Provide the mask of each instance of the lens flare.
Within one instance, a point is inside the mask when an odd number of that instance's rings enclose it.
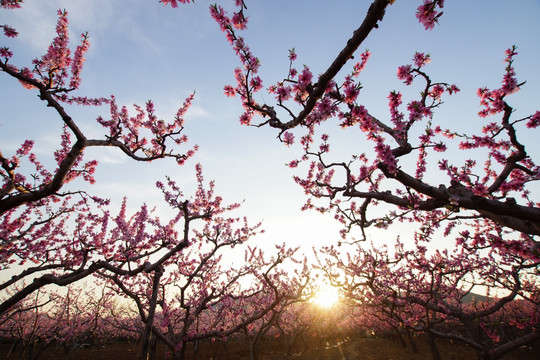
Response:
[[[312,301],[314,304],[322,308],[329,308],[335,305],[339,302],[340,298],[339,292],[337,288],[329,285],[324,286],[319,288],[313,298]]]

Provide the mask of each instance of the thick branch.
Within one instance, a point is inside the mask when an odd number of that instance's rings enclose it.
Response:
[[[499,224],[527,234],[540,235],[540,209],[521,205],[510,202],[503,202],[475,195],[469,190],[460,184],[454,184],[448,189],[443,186],[435,187],[427,184],[399,170],[394,174],[389,174],[382,164],[380,167],[387,177],[392,178],[398,181],[403,185],[431,198],[416,204],[406,204],[422,210],[430,210],[450,204],[450,200],[462,208],[476,211],[485,217]],[[392,204],[403,206],[405,200],[387,193],[382,200]],[[353,196],[363,194],[350,191],[348,195]]]
[[[354,31],[352,36],[333,62],[323,74],[319,78],[308,98],[304,107],[300,113],[291,121],[284,123],[276,118],[272,119],[268,124],[272,127],[277,128],[282,130],[286,130],[300,125],[311,112],[324,93],[328,85],[352,56],[369,34],[373,28],[377,28],[377,22],[383,18],[388,2],[387,0],[375,0],[371,5],[364,20],[358,29]]]

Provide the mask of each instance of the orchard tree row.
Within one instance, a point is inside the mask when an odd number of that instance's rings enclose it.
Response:
[[[523,130],[534,131],[540,123],[540,111],[530,108],[530,115],[516,118],[510,96],[525,86],[515,75],[516,46],[506,49],[501,87],[477,90],[483,123],[479,133],[466,134],[436,120],[445,98],[457,94],[460,89],[446,79],[433,79],[428,73],[429,54],[414,52],[411,63],[398,67],[396,76],[408,86],[420,87],[420,93],[407,103],[399,90],[388,92],[388,114],[377,114],[361,101],[361,76],[371,52],[358,50],[371,32],[384,27],[384,17],[395,1],[374,0],[358,27],[323,73],[314,76],[308,64],[298,67],[296,50],[291,49],[283,78],[266,86],[258,71],[264,62],[253,53],[241,33],[248,28],[247,5],[243,0],[235,0],[231,17],[219,3],[209,7],[210,14],[238,57],[239,67],[233,71],[236,83],[224,87],[225,95],[239,100],[245,110],[239,116],[241,125],[275,129],[279,142],[300,149],[303,155],[287,164],[298,173],[293,179],[307,195],[303,210],[315,210],[333,217],[343,225],[335,245],[313,250],[318,261],[310,262],[298,249],[279,244],[271,254],[258,249],[255,236],[263,230],[240,215],[240,203],[226,203],[204,179],[202,165],[197,164],[194,176],[197,186],[192,195],[185,195],[175,178],[156,183],[172,216],[165,218],[147,204],[133,209],[127,199],[116,205],[91,193],[98,162],[84,153],[113,147],[135,162],[174,161],[180,166],[196,154],[197,146],[188,146],[183,120],[195,97],[189,95],[170,122],[159,118],[152,102],[134,106],[134,112],[117,102],[115,97],[88,97],[79,93],[83,66],[90,43],[86,32],[77,46],[71,45],[67,12],[59,9],[55,36],[45,54],[27,66],[15,64],[13,51],[7,46],[0,47],[0,69],[4,86],[24,86],[55,112],[63,130],[58,135],[58,148],[48,156],[34,151],[34,140],[28,139],[8,153],[0,143],[0,328],[4,335],[22,343],[25,356],[32,358],[51,343],[62,344],[69,355],[85,338],[133,337],[141,340],[141,358],[151,357],[157,340],[165,344],[176,359],[184,359],[187,345],[243,334],[247,337],[253,359],[262,336],[274,333],[293,338],[301,330],[315,327],[314,313],[306,309],[322,278],[341,290],[344,309],[353,325],[376,332],[423,333],[431,339],[433,358],[438,359],[436,338],[457,340],[474,348],[480,358],[493,359],[540,340],[540,310],[539,265],[540,206],[532,187],[540,177],[540,169],[522,139]],[[338,128],[359,132],[363,138],[359,149],[351,149],[351,158],[333,159],[331,136],[323,132],[335,123]],[[415,229],[408,239],[398,237],[382,249],[365,241],[372,228],[389,229],[398,224]],[[94,120],[103,130],[99,136],[85,132],[81,120],[70,115],[74,107],[91,105],[107,113]],[[429,31],[440,21],[444,0],[424,1],[416,9],[416,18]],[[2,13],[25,7],[22,0],[0,0]],[[96,282],[98,296],[87,296],[80,281]],[[1,41],[18,36],[17,30],[5,23]],[[447,248],[436,250],[431,245],[437,238],[446,238]],[[459,149],[467,160],[451,156],[449,149]],[[470,301],[471,294],[485,294],[484,300]],[[162,1],[165,6],[178,7],[177,0]],[[359,230],[361,237],[354,239],[349,234]],[[264,89],[270,96],[257,96]],[[483,166],[476,159],[480,152]]]
[[[288,355],[299,352],[307,352],[340,342],[368,337],[398,340],[408,351],[419,352],[420,342],[428,340],[433,359],[440,359],[439,346],[441,339],[467,346],[471,354],[476,351],[480,358],[496,358],[521,348],[533,345],[538,324],[538,309],[534,302],[515,295],[522,286],[517,279],[524,279],[527,271],[515,272],[513,278],[494,279],[504,272],[482,273],[476,267],[480,257],[473,255],[462,264],[456,264],[457,254],[439,254],[429,257],[409,251],[390,257],[387,250],[367,251],[361,249],[351,258],[355,263],[341,264],[341,255],[329,247],[319,255],[325,259],[320,268],[298,274],[285,273],[283,269],[295,256],[284,259],[279,256],[265,262],[260,252],[248,251],[246,261],[253,264],[250,272],[242,275],[232,269],[225,270],[207,256],[193,260],[193,266],[186,276],[180,268],[170,272],[166,281],[159,279],[163,274],[145,277],[137,284],[126,284],[117,279],[101,278],[97,286],[71,285],[60,291],[54,289],[37,291],[0,317],[0,334],[3,342],[11,347],[7,358],[36,359],[48,352],[70,359],[76,352],[87,348],[108,350],[120,345],[144,351],[142,357],[154,359],[160,347],[174,359],[183,359],[219,351],[227,353],[242,347],[249,353],[251,359],[259,359],[262,342],[268,341],[281,346],[274,349]],[[316,275],[325,269],[332,269],[326,277],[342,290],[339,301],[324,307],[316,301]],[[473,292],[479,285],[488,288],[488,297]],[[513,287],[509,295],[500,298],[492,294]],[[242,276],[250,278],[243,286],[238,283]],[[492,269],[497,267],[483,263],[483,267]],[[348,273],[335,274],[342,267]],[[444,260],[441,255],[448,255],[451,260]],[[482,262],[494,260],[486,257]]]

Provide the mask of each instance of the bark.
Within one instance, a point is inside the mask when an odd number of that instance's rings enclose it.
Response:
[[[410,329],[407,328],[406,331],[407,336],[412,349],[415,354],[419,353],[418,347],[413,335]]]
[[[432,355],[433,360],[441,360],[441,356],[438,348],[436,342],[436,338],[432,333],[428,332],[427,334],[428,342]]]
[[[151,360],[150,343],[154,321],[155,312],[157,304],[157,300],[159,289],[159,285],[161,277],[163,274],[162,268],[155,271],[154,275],[152,291],[147,318],[145,329],[142,339],[143,343],[140,358],[142,360]]]

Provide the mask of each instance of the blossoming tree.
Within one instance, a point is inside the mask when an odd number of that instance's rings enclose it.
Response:
[[[226,36],[242,65],[234,71],[236,84],[225,86],[225,95],[239,98],[244,108],[240,124],[276,129],[280,141],[292,147],[299,137],[301,156],[288,165],[307,174],[294,178],[308,196],[304,208],[332,214],[344,226],[341,234],[345,239],[353,228],[360,228],[362,241],[371,227],[386,229],[397,222],[414,225],[415,251],[391,255],[379,249],[350,252],[348,262],[328,248],[330,269],[341,269],[352,278],[360,276],[363,281],[341,283],[353,301],[360,298],[394,325],[462,341],[493,358],[538,338],[538,323],[512,322],[522,331],[502,345],[500,334],[493,330],[497,319],[505,314],[533,314],[538,308],[537,278],[539,261],[540,207],[531,194],[531,185],[540,178],[540,170],[521,136],[523,128],[536,129],[540,123],[540,112],[531,108],[526,116],[517,117],[509,97],[525,85],[517,79],[514,68],[517,47],[506,50],[504,75],[499,89],[479,88],[480,118],[489,119],[477,133],[463,133],[438,122],[436,115],[446,97],[460,92],[457,85],[429,75],[430,54],[414,52],[412,63],[398,67],[396,76],[406,84],[421,87],[420,93],[404,104],[404,94],[396,90],[388,92],[388,114],[377,114],[361,101],[362,86],[359,80],[370,57],[369,51],[358,52],[367,37],[383,23],[395,0],[374,0],[357,29],[321,75],[315,76],[308,65],[298,67],[295,49],[289,50],[289,66],[280,80],[266,88],[273,100],[255,96],[265,88],[259,71],[262,64],[239,33],[248,27],[245,0],[235,0],[236,10],[231,17],[218,3],[210,7],[210,13]],[[84,156],[88,149],[114,147],[134,161],[149,162],[170,157],[181,165],[196,152],[196,147],[179,150],[186,142],[183,118],[194,97],[189,95],[170,123],[158,118],[152,102],[134,106],[135,114],[118,105],[114,96],[93,98],[78,95],[90,35],[82,33],[80,46],[70,49],[67,12],[59,11],[55,37],[44,55],[33,60],[30,67],[16,65],[10,48],[0,47],[0,76],[37,94],[44,105],[54,110],[62,126],[57,149],[50,154],[51,162],[39,157],[30,138],[9,154],[0,147],[0,275],[21,268],[11,277],[2,276],[0,314],[26,317],[20,304],[48,284],[65,286],[98,273],[136,303],[144,327],[144,357],[153,333],[169,346],[180,358],[185,344],[212,337],[223,337],[244,329],[256,353],[257,336],[271,327],[288,304],[299,300],[306,283],[277,270],[285,253],[292,256],[284,247],[277,258],[268,260],[254,248],[248,261],[261,263],[250,270],[260,287],[236,294],[231,291],[247,269],[222,273],[218,249],[241,244],[259,229],[229,214],[239,204],[223,205],[212,184],[204,184],[201,165],[196,167],[197,190],[188,198],[173,180],[157,184],[175,215],[164,221],[145,205],[131,212],[125,199],[114,216],[107,200],[91,195],[88,184],[93,184],[97,161]],[[355,149],[349,159],[332,160],[332,137],[321,130],[334,119],[342,129],[357,129],[366,137],[361,149]],[[104,133],[92,138],[69,112],[71,105],[108,107],[109,116],[95,119]],[[474,309],[464,307],[461,301],[465,280],[502,291],[501,297]],[[429,31],[441,17],[444,0],[423,0],[415,13],[418,20]],[[452,235],[458,243],[455,253],[426,254],[427,241]],[[443,327],[450,323],[466,326],[471,336],[459,336]],[[0,0],[2,11],[21,7],[22,0]],[[17,30],[2,24],[3,39],[17,37]],[[470,155],[465,160],[451,159],[450,148]],[[177,284],[180,296],[172,299],[162,295]],[[174,8],[191,0],[161,0]],[[183,265],[170,274],[164,268],[174,263]],[[472,320],[482,320],[485,328],[471,325]],[[31,311],[42,319],[37,304]],[[483,167],[478,165],[478,154],[482,153]],[[194,323],[207,326],[194,331]],[[264,303],[262,310],[254,305]]]
[[[346,298],[367,317],[375,315],[391,326],[428,333],[434,359],[440,358],[434,339],[443,338],[455,340],[473,347],[482,359],[496,359],[509,352],[540,339],[538,316],[540,290],[535,279],[537,275],[537,260],[530,259],[528,254],[518,255],[503,250],[491,249],[488,253],[479,246],[458,245],[452,250],[430,251],[420,243],[408,250],[399,241],[392,252],[389,247],[365,249],[358,247],[356,251],[343,254],[333,247],[326,248],[321,252],[327,256],[321,267],[326,270],[329,279],[347,294]],[[494,324],[501,318],[515,330],[511,334]],[[479,294],[484,294],[484,300],[472,300]],[[519,308],[514,314],[523,313],[516,316],[508,315]]]
[[[81,73],[89,45],[89,34],[82,34],[82,40],[73,53],[70,47],[67,11],[59,11],[55,37],[44,56],[34,59],[32,68],[15,66],[12,62],[13,52],[4,46],[0,53],[0,73],[7,80],[18,81],[22,86],[37,93],[46,106],[54,109],[63,128],[57,150],[51,154],[54,166],[49,168],[50,159],[38,157],[33,151],[33,140],[27,140],[12,154],[5,154],[0,148],[0,271],[11,275],[2,276],[0,314],[5,312],[29,295],[47,285],[65,286],[98,272],[127,276],[156,272],[176,255],[191,244],[192,223],[200,222],[217,231],[225,231],[228,224],[219,215],[237,208],[238,204],[222,205],[222,198],[214,195],[213,184],[203,185],[201,166],[197,165],[196,175],[198,186],[193,198],[186,197],[172,180],[156,184],[175,213],[170,220],[159,219],[146,204],[131,215],[126,198],[115,216],[107,206],[109,201],[90,194],[85,182],[91,184],[95,182],[93,175],[98,164],[96,160],[85,160],[85,151],[91,148],[116,148],[134,161],[147,162],[172,157],[180,166],[195,153],[196,146],[180,153],[178,149],[186,143],[183,118],[194,96],[189,96],[170,122],[159,119],[150,100],[143,106],[135,106],[135,114],[131,115],[126,107],[119,107],[114,97],[104,98],[91,98],[75,95],[81,83]],[[109,108],[109,118],[99,117],[95,121],[105,129],[101,138],[91,138],[82,130],[81,121],[69,115],[70,105],[104,106]],[[1,1],[2,10],[20,8],[22,1]],[[17,30],[2,24],[3,36],[17,37]]]
[[[480,88],[478,94],[481,106],[480,117],[498,119],[485,124],[479,134],[462,134],[437,122],[436,112],[442,106],[444,97],[460,92],[456,85],[429,76],[426,66],[431,60],[430,55],[416,52],[412,64],[400,66],[396,74],[406,85],[417,84],[421,89],[419,96],[404,106],[402,92],[392,90],[388,96],[389,115],[376,115],[360,102],[361,85],[359,78],[370,56],[368,51],[359,54],[360,60],[350,67],[350,72],[340,80],[340,76],[365,40],[374,29],[384,26],[384,15],[395,1],[377,0],[372,3],[364,19],[334,60],[320,76],[314,76],[307,64],[297,69],[295,49],[289,52],[290,66],[283,79],[266,89],[275,99],[261,104],[254,96],[263,89],[263,81],[258,74],[262,61],[258,59],[238,33],[248,23],[243,14],[244,2],[236,2],[241,9],[231,18],[221,6],[212,6],[211,11],[243,65],[235,70],[236,85],[224,87],[226,95],[239,97],[245,109],[239,120],[242,124],[277,129],[279,140],[290,146],[295,142],[295,132],[301,133],[300,142],[304,155],[288,164],[294,168],[306,163],[308,175],[295,177],[295,181],[304,189],[308,198],[304,207],[324,212],[335,212],[335,216],[343,225],[342,236],[346,236],[352,227],[359,227],[365,239],[365,229],[372,227],[384,228],[397,221],[419,223],[417,235],[428,238],[433,234],[427,229],[434,229],[447,222],[449,231],[458,221],[472,220],[484,223],[493,230],[488,233],[494,242],[501,241],[496,234],[501,228],[513,231],[521,244],[531,252],[538,251],[536,238],[540,233],[540,210],[530,195],[529,184],[539,179],[539,168],[521,140],[518,130],[524,128],[536,129],[540,123],[540,112],[534,110],[530,116],[515,119],[509,96],[523,87],[516,77],[513,64],[517,52],[515,46],[506,51],[506,67],[501,87],[496,89]],[[362,149],[355,149],[352,157],[341,161],[329,160],[331,140],[328,134],[319,134],[321,127],[332,120],[337,120],[342,128],[359,128],[366,138]],[[460,164],[443,156],[454,139],[461,150],[484,150],[485,165],[481,169],[473,158]],[[444,1],[425,1],[418,7],[416,16],[426,29],[432,29],[439,19]],[[382,204],[389,205],[393,208],[381,216],[367,210]],[[444,181],[427,171],[428,166],[437,166],[446,177]],[[487,236],[476,232],[473,236]]]
[[[303,208],[332,214],[343,224],[342,237],[346,238],[353,228],[360,228],[362,241],[368,228],[388,229],[394,223],[412,224],[415,230],[410,236],[416,241],[419,257],[429,241],[454,235],[459,250],[477,260],[473,271],[482,281],[491,282],[490,270],[504,284],[509,294],[475,314],[454,314],[458,319],[479,318],[495,312],[521,294],[522,273],[531,270],[530,276],[536,277],[539,263],[540,206],[531,192],[534,183],[540,179],[540,168],[534,161],[534,153],[524,145],[523,129],[537,129],[540,123],[540,111],[532,108],[527,116],[517,117],[509,97],[522,89],[524,83],[517,80],[514,65],[518,50],[514,45],[506,50],[504,73],[501,86],[495,89],[479,88],[477,92],[481,109],[478,115],[481,119],[496,119],[485,123],[477,133],[464,133],[437,121],[437,111],[443,106],[444,98],[460,92],[457,85],[430,76],[426,66],[432,60],[429,54],[415,52],[411,64],[398,66],[397,77],[406,84],[420,88],[420,93],[405,104],[401,91],[390,91],[388,95],[388,114],[375,114],[361,100],[362,85],[359,80],[370,56],[369,51],[359,53],[358,49],[373,30],[384,26],[384,15],[395,1],[374,0],[360,25],[324,72],[316,77],[307,65],[296,67],[297,54],[293,48],[289,53],[290,64],[282,79],[266,88],[273,100],[256,95],[264,89],[263,80],[258,74],[264,60],[256,57],[240,33],[247,25],[244,1],[236,1],[239,10],[231,18],[218,4],[211,8],[212,14],[242,63],[234,72],[236,84],[224,86],[225,95],[239,98],[244,108],[239,123],[256,127],[268,127],[276,129],[280,141],[291,147],[299,133],[302,156],[288,164],[292,168],[307,169],[307,175],[294,177],[308,197]],[[331,156],[331,136],[321,132],[335,122],[343,129],[358,128],[366,139],[355,149],[350,159],[336,159]],[[383,258],[358,271],[372,270],[371,277],[364,285],[382,283],[397,288],[375,295],[387,300],[400,291],[411,291],[404,277],[385,278],[385,269],[400,260]],[[444,1],[425,1],[417,8],[416,17],[428,31],[439,21]],[[426,301],[405,301],[409,306],[406,317],[393,319],[402,324],[407,317],[433,312],[436,322],[449,313]],[[538,332],[535,324],[530,332],[518,341],[491,349],[481,348],[477,339],[468,342],[487,357],[496,357],[523,342],[536,339]],[[347,272],[358,268],[359,259],[351,259],[345,265],[337,257],[327,268],[340,268]],[[411,271],[410,280],[419,276],[425,268],[410,261],[401,271]],[[452,159],[449,153],[456,150],[463,152],[466,160]],[[392,302],[387,309],[392,315],[396,304]],[[427,326],[422,329],[434,335],[436,331]],[[434,300],[450,295],[433,294]],[[346,67],[356,55],[360,60]],[[464,288],[454,287],[459,293]],[[539,304],[533,299],[533,308]]]
[[[150,333],[143,335],[143,359],[149,354],[151,359],[158,341],[166,345],[175,359],[185,359],[188,345],[198,348],[198,344],[203,341],[225,341],[229,337],[244,332],[249,338],[250,357],[257,358],[257,346],[261,338],[273,325],[276,318],[292,303],[307,300],[304,289],[310,281],[307,266],[297,277],[290,274],[286,266],[297,261],[294,257],[297,249],[287,249],[284,245],[277,247],[277,253],[268,260],[263,252],[252,247],[245,251],[245,264],[225,264],[223,252],[234,253],[232,248],[242,244],[247,238],[242,231],[226,231],[222,228],[215,228],[215,232],[207,228],[199,236],[205,240],[183,252],[180,256],[174,257],[169,265],[160,272],[127,277],[104,275],[119,293],[133,301],[137,308],[141,319]],[[156,341],[150,342],[150,334]],[[242,258],[238,253],[234,258]]]

